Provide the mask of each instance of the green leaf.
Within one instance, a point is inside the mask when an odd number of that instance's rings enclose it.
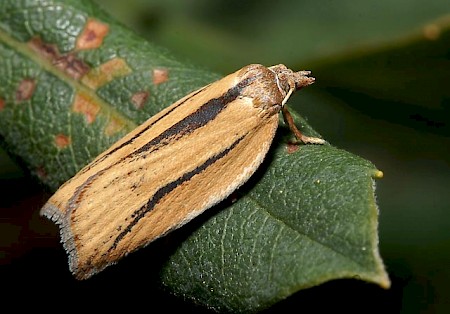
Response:
[[[295,292],[337,278],[358,278],[377,283],[387,288],[390,284],[377,251],[377,211],[373,194],[373,177],[381,175],[371,163],[331,146],[302,146],[296,153],[287,154],[285,145],[278,145],[271,152],[258,179],[250,182],[252,189],[242,191],[242,198],[225,210],[221,211],[190,236],[171,257],[162,274],[164,282],[180,296],[187,296],[218,311],[235,312],[245,312],[264,309]]]
[[[161,270],[161,280],[174,294],[190,299],[209,308],[232,311],[256,311],[267,307],[297,291],[336,278],[358,278],[388,287],[389,281],[378,252],[377,217],[373,179],[381,174],[370,162],[330,146],[293,146],[287,142],[293,136],[281,127],[271,151],[255,176],[237,192],[234,204],[225,201],[211,212],[217,212],[178,246]],[[143,40],[106,15],[90,2],[77,0],[22,2],[8,0],[0,2],[0,134],[4,144],[11,153],[19,157],[33,174],[37,175],[44,184],[54,190],[102,151],[141,122],[189,92],[219,77],[215,74],[180,61],[165,50]],[[302,118],[295,118],[307,135],[317,134]],[[93,37],[101,39],[97,46],[85,48]],[[94,28],[88,33],[83,32],[87,25]]]
[[[104,14],[89,1],[51,1],[45,4],[20,3],[15,1],[1,1],[0,6],[0,132],[10,152],[21,158],[33,174],[37,175],[42,182],[54,190],[83,166],[121,137],[152,115],[189,92],[206,84],[219,76],[194,66],[180,62],[166,51],[141,39]],[[91,18],[108,26],[107,35],[97,49],[77,49],[76,41]],[[155,84],[153,74],[159,70],[167,71],[169,78],[166,83]],[[99,74],[104,64],[112,60],[117,61],[116,68],[104,70],[105,79]],[[148,95],[147,100],[140,104],[133,95]]]

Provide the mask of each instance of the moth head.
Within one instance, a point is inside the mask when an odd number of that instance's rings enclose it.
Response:
[[[273,66],[268,68],[276,75],[277,80],[277,84],[280,90],[286,94],[286,95],[290,93],[290,90],[298,90],[305,86],[313,84],[316,78],[309,76],[311,72],[309,71],[301,71],[295,72],[288,68],[282,64]]]
[[[314,78],[307,76],[311,73],[308,71],[303,71],[295,72],[281,64],[270,67],[266,67],[259,64],[251,64],[239,70],[237,76],[240,81],[248,83],[242,92],[242,96],[246,96],[251,98],[254,106],[273,113],[278,112],[285,104],[293,92],[314,82]]]
[[[316,80],[312,77],[309,77],[310,71],[301,71],[295,72],[288,68],[283,64],[279,64],[268,68],[275,74],[275,75],[278,88],[285,96],[283,101],[281,105],[284,106],[291,94],[295,91],[300,89],[305,86],[311,85]]]

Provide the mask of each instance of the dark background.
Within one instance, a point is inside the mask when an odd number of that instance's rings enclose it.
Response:
[[[146,38],[171,50],[179,56],[218,73],[227,74],[249,63],[275,64],[282,63],[296,70],[310,69],[318,82],[306,90],[297,109],[330,143],[372,161],[386,176],[377,182],[377,197],[380,214],[379,224],[380,250],[392,282],[391,290],[386,291],[374,285],[352,280],[338,280],[296,294],[268,311],[287,310],[294,312],[313,310],[381,311],[385,313],[448,313],[450,309],[450,156],[448,152],[450,145],[450,4],[449,0],[311,1],[227,0],[215,1],[199,0],[193,1],[97,0],[107,11]],[[0,150],[0,277],[14,283],[7,288],[11,295],[33,295],[44,298],[48,293],[48,303],[54,297],[67,299],[67,304],[83,308],[87,300],[109,294],[106,303],[113,306],[115,298],[127,297],[134,306],[145,300],[146,311],[156,311],[155,304],[165,304],[168,308],[196,312],[198,308],[187,306],[149,286],[137,293],[135,288],[125,292],[113,283],[108,291],[98,291],[103,276],[89,284],[74,283],[65,263],[66,256],[58,242],[56,227],[39,217],[38,211],[49,195],[38,183],[28,177],[4,152]],[[138,270],[132,270],[129,276],[139,276]],[[66,283],[64,292],[57,286]],[[27,305],[21,302],[18,307]]]

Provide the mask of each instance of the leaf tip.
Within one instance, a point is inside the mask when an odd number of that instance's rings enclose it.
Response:
[[[372,175],[373,178],[375,179],[379,179],[383,178],[384,174],[383,172],[379,170],[375,170]]]
[[[391,286],[391,282],[387,274],[385,272],[380,279],[379,282],[379,286],[384,289],[389,289]]]

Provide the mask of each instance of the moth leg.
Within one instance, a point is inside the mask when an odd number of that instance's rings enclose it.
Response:
[[[324,144],[325,140],[319,138],[306,136],[300,132],[296,126],[292,117],[285,103],[282,107],[282,112],[285,123],[289,126],[289,128],[294,134],[297,140],[306,144],[308,143],[313,144]],[[289,96],[291,92],[287,94]]]

